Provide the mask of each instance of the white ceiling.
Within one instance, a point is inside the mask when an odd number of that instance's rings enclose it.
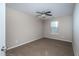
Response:
[[[25,13],[29,12],[31,14],[36,15],[36,13],[34,12],[41,11],[48,11],[46,10],[52,11],[52,13],[55,17],[64,16],[72,15],[73,14],[74,6],[76,4],[72,3],[7,3],[7,7],[13,8],[22,12],[27,12]]]

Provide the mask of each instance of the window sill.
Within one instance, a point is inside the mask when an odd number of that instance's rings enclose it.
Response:
[[[56,35],[59,34],[59,33],[50,33],[55,35],[56,34]]]

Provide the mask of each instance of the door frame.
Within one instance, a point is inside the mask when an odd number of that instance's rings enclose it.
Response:
[[[0,44],[1,44],[0,47],[0,56],[5,56],[6,54],[6,41],[5,37],[6,35],[5,34],[5,29],[6,31],[5,27],[6,29],[5,25],[6,21],[5,23],[5,6],[6,8],[5,3],[0,3],[0,41],[1,39]],[[2,49],[2,47],[3,47],[3,48]]]

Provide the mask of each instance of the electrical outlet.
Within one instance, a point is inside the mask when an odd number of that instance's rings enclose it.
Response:
[[[18,43],[17,39],[16,42],[17,43]]]

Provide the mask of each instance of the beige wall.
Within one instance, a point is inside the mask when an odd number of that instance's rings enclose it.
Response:
[[[53,17],[48,20],[47,19],[44,23],[45,26],[44,31],[44,37],[53,38],[51,39],[56,39],[64,41],[72,42],[72,16],[66,16],[62,17],[58,17],[53,19],[55,19],[59,22],[59,26],[58,30],[59,28],[58,33],[53,33],[51,32],[50,23]]]
[[[38,19],[33,16],[32,16],[28,14],[23,13],[13,9],[7,7],[6,16],[7,14],[6,19],[6,34],[7,48],[10,49],[18,46],[32,41],[42,38],[42,24],[41,20]]]
[[[79,56],[79,4],[76,4],[73,17],[73,45],[74,55]]]

